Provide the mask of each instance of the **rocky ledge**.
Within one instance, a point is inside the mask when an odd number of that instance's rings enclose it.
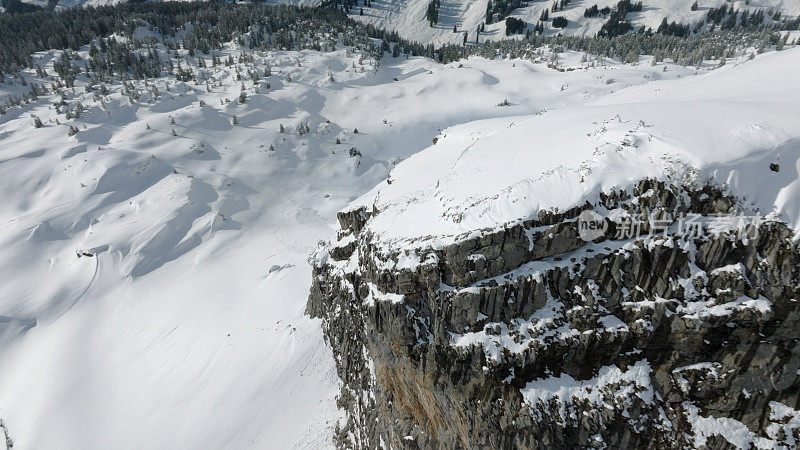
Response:
[[[363,207],[338,214],[341,228],[336,240],[316,252],[308,313],[321,319],[343,383],[338,405],[347,412],[347,420],[337,428],[337,444],[343,447],[386,448],[795,448],[800,442],[800,302],[800,252],[788,226],[765,216],[745,225],[719,217],[737,217],[742,203],[720,188],[645,179],[629,191],[604,192],[596,200],[564,212],[541,212],[536,219],[472,232],[443,243],[432,238],[390,246],[380,245],[365,225],[380,212]],[[580,238],[578,217],[585,209],[612,218],[648,217],[636,235],[620,233],[618,220],[608,222],[606,234],[588,242]],[[689,215],[700,225],[690,231],[679,218]]]

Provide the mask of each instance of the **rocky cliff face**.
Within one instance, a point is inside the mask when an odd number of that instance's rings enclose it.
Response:
[[[377,212],[362,208],[341,213],[339,239],[317,252],[308,313],[322,318],[325,334],[334,351],[343,386],[339,402],[349,418],[336,435],[339,446],[363,448],[607,448],[750,448],[794,447],[800,443],[800,302],[800,253],[789,229],[777,220],[735,224],[728,214],[740,211],[738,199],[714,187],[643,180],[630,192],[610,192],[567,212],[541,212],[537,219],[469,233],[444,244],[424,239],[393,248],[379,247],[364,226]],[[577,218],[587,208],[617,218],[649,216],[637,236],[624,236],[619,221],[593,243],[580,239]],[[688,214],[697,228],[672,218]]]

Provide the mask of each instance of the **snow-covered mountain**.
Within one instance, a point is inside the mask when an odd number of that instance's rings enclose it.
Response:
[[[405,308],[404,300],[419,301],[414,269],[441,267],[424,258],[448,247],[462,265],[429,287],[450,306],[453,295],[478,295],[478,281],[501,284],[516,272],[503,272],[521,254],[499,253],[493,266],[463,242],[540,217],[559,222],[558,211],[596,201],[602,189],[637,190],[643,178],[726,181],[750,210],[757,209],[798,230],[798,178],[797,47],[778,52],[766,42],[722,52],[689,67],[643,55],[630,65],[595,55],[544,45],[524,51],[525,59],[469,57],[447,64],[393,50],[407,44],[356,34],[340,17],[299,17],[285,10],[274,12],[275,28],[198,30],[179,27],[171,38],[139,22],[111,40],[96,40],[73,53],[53,50],[34,53],[31,67],[0,75],[0,407],[0,449],[6,435],[16,448],[326,448],[339,438],[372,443],[389,434],[375,424],[397,424],[391,435],[407,446],[429,443],[412,425],[414,413],[394,418],[392,409],[366,408],[383,394],[375,388],[377,370],[410,412],[427,412],[428,379],[411,370],[394,385],[393,368],[364,348],[369,339],[387,336],[366,328],[388,311],[401,334],[378,351],[414,349],[430,321]],[[446,351],[475,351],[475,380],[500,375],[485,357],[520,348],[503,320],[466,307],[439,324],[475,319],[458,329],[434,330]],[[605,386],[626,377],[644,380],[647,368],[639,360],[622,377],[606,363],[602,373],[526,374],[489,380],[531,404],[581,390],[586,379]],[[748,330],[757,328],[765,302],[736,299],[733,305],[692,304],[685,316],[715,312],[746,315]],[[446,42],[453,30],[426,25],[417,31],[410,19],[401,32],[417,41]],[[768,418],[775,442],[800,413],[773,405],[777,419]],[[408,15],[375,2],[359,18],[378,21],[375,11],[385,11],[386,24]],[[697,202],[727,202],[723,191],[696,194]],[[563,268],[552,255],[522,269]],[[691,410],[691,424],[717,425],[704,411]],[[624,327],[603,310],[608,339]],[[664,310],[664,298],[638,303],[639,311]],[[549,240],[541,229],[528,228],[516,238]],[[787,245],[764,261],[794,261]],[[507,402],[514,416],[529,420],[528,406]],[[554,336],[573,332],[552,320],[543,327]],[[252,18],[242,4],[225,23]],[[708,281],[743,269],[728,267],[705,275]],[[723,420],[721,424],[749,439],[742,424]],[[786,279],[759,278],[792,292]],[[656,197],[655,189],[635,195],[641,203]],[[338,304],[331,301],[331,288],[346,292]],[[497,312],[514,304],[497,295]],[[686,432],[704,442],[706,428]],[[500,38],[498,25],[490,24],[485,33]],[[729,292],[745,289],[737,277]],[[220,36],[235,37],[219,49]]]
[[[330,349],[324,344],[318,321],[303,316],[311,271],[307,257],[333,230],[336,212],[383,180],[395,163],[424,148],[447,127],[482,119],[525,116],[550,108],[587,103],[629,86],[693,76],[698,70],[668,64],[628,66],[600,59],[583,62],[581,53],[560,53],[560,69],[549,68],[550,61],[472,59],[444,66],[422,57],[373,59],[347,46],[332,52],[296,51],[254,53],[255,61],[203,68],[193,68],[207,83],[178,82],[174,76],[107,85],[108,93],[86,88],[88,79],[80,74],[73,89],[62,89],[67,107],[53,108],[63,97],[50,94],[0,115],[0,268],[0,415],[18,448],[275,447],[315,447],[327,445],[339,414],[334,403],[339,384]],[[50,83],[61,52],[43,52],[33,57],[49,76],[44,79],[32,69],[24,71],[25,82],[7,77],[0,96],[28,93],[31,83]],[[242,48],[230,44],[218,57],[240,56]],[[259,81],[236,79],[251,69],[263,75]],[[32,114],[44,123],[37,129]],[[86,59],[88,46],[78,53]],[[246,99],[239,103],[243,85]]]

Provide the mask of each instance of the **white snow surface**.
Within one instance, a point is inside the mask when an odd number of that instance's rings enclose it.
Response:
[[[380,211],[366,226],[389,247],[400,245],[439,245],[464,233],[537,217],[540,210],[563,210],[597,199],[598,192],[614,188],[631,188],[635,181],[648,177],[662,178],[692,176],[699,181],[710,179],[726,184],[752,207],[775,215],[800,232],[800,111],[797,107],[800,91],[795,75],[800,68],[800,48],[761,56],[756,63],[731,64],[706,74],[669,81],[656,81],[576,105],[553,109],[537,115],[479,121],[446,129],[437,143],[401,163],[391,171],[390,178],[347,207]],[[780,164],[780,172],[771,172],[770,163]]]
[[[444,66],[419,58],[361,62],[359,54],[343,49],[333,52],[272,52],[255,56],[260,74],[268,64],[274,74],[255,83],[245,79],[247,103],[236,103],[242,85],[231,66],[197,70],[210,78],[210,87],[166,79],[133,82],[142,97],[132,105],[114,84],[100,102],[84,90],[85,76],[80,76],[74,90],[64,89],[70,108],[80,101],[87,109],[81,117],[68,120],[51,106],[58,97],[50,95],[0,116],[0,325],[0,414],[17,448],[316,448],[329,446],[334,424],[341,416],[334,405],[339,386],[331,351],[324,343],[319,321],[303,316],[311,277],[308,255],[337,228],[335,213],[385,178],[394,163],[424,148],[441,129],[481,119],[492,119],[446,130],[444,139],[392,175],[403,186],[404,173],[416,167],[420,182],[433,183],[435,176],[418,162],[452,160],[473,134],[509,129],[509,122],[534,123],[528,116],[544,109],[594,104],[566,111],[586,123],[590,111],[607,111],[592,101],[633,85],[670,86],[653,81],[692,77],[696,70],[646,62],[634,67],[609,63],[562,73],[530,61],[472,59]],[[714,71],[708,79],[739,78],[747,89],[752,81],[735,73],[760,72],[765,80],[752,84],[770,93],[770,70],[795,70],[798,52],[761,56],[736,68]],[[498,191],[493,164],[488,164],[480,180],[487,192]],[[9,79],[0,86],[0,96],[25,93],[29,88]],[[50,73],[58,51],[36,54],[36,62]],[[561,53],[562,65],[580,67],[581,53]],[[542,163],[562,157],[561,149],[552,145],[555,156],[537,152]],[[762,109],[782,108],[794,92],[786,85],[786,99]],[[30,114],[39,116],[46,126],[35,130]],[[27,81],[50,83],[27,70]],[[363,156],[349,157],[350,147],[357,147]],[[419,226],[436,223],[422,214]],[[564,128],[582,131],[565,118]],[[309,133],[299,134],[299,124],[308,124]],[[68,137],[68,125],[81,131]],[[511,106],[495,106],[508,98]]]

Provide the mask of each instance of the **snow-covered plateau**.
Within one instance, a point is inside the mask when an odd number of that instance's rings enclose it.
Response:
[[[644,178],[712,178],[730,188],[763,214],[772,212],[800,232],[800,182],[797,178],[800,143],[800,112],[797,107],[800,89],[795,81],[800,62],[793,51],[766,55],[756,64],[744,64],[678,80],[657,81],[611,93],[599,99],[544,111],[535,115],[477,121],[446,129],[435,144],[393,168],[388,178],[347,209],[370,208],[381,212],[364,229],[393,246],[398,241],[418,241],[430,236],[441,242],[446,237],[536,218],[540,211],[564,211],[595,199],[603,190],[632,188],[633,183]],[[770,162],[782,166],[784,173],[770,171]]]

